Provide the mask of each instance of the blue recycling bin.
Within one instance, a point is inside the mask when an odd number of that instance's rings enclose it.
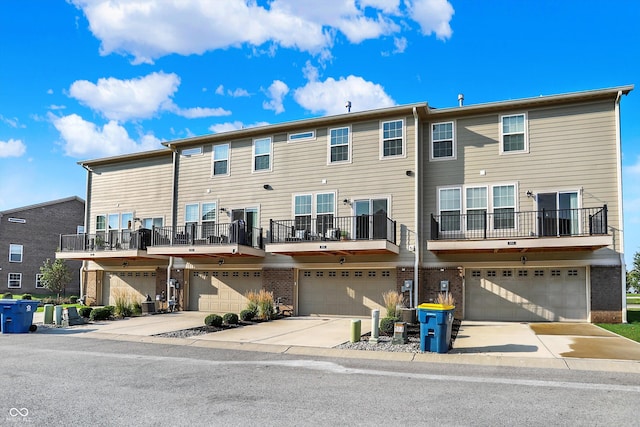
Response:
[[[26,333],[34,331],[38,328],[33,324],[33,314],[37,309],[39,301],[25,300],[0,299],[0,328],[2,333]]]
[[[418,316],[420,324],[420,349],[423,353],[426,351],[440,353],[447,353],[450,348],[454,315],[453,314],[455,307],[451,305],[433,304],[424,303],[417,306]]]

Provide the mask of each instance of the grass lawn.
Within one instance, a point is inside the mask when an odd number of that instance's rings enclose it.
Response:
[[[634,294],[627,294],[627,303],[630,304],[640,304],[640,295]]]
[[[640,309],[628,309],[627,314],[627,324],[598,324],[598,326],[615,333],[635,341],[640,342]]]

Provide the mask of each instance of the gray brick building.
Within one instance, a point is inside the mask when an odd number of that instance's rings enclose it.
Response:
[[[8,210],[0,211],[0,293],[10,292],[16,294],[30,293],[41,294],[49,292],[39,284],[40,268],[46,259],[55,260],[55,252],[59,245],[59,235],[80,232],[79,227],[83,226],[84,222],[85,200],[75,196],[66,198]],[[80,287],[80,277],[79,273],[82,263],[78,261],[66,261],[67,265],[72,273],[72,280],[65,290],[66,295],[78,295]]]

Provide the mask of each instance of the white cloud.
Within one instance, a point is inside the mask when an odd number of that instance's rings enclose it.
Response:
[[[19,157],[26,153],[26,145],[20,140],[9,139],[8,141],[4,141],[0,140],[0,158]]]
[[[4,117],[4,116],[0,114],[0,122],[2,122],[13,128],[18,128],[19,126],[19,122],[18,118],[12,118]],[[24,126],[20,126],[23,127],[24,129]]]
[[[95,124],[87,121],[75,114],[59,117],[50,113],[49,117],[54,126],[60,133],[65,154],[72,157],[80,158],[113,156],[121,154],[157,149],[161,148],[159,139],[149,134],[142,135],[138,141],[133,140],[129,135],[126,129],[113,120],[110,121],[101,128]]]
[[[225,91],[224,85],[220,85],[216,88],[215,93],[218,95],[224,96],[225,94],[227,95],[235,98],[240,97],[246,97],[250,96],[249,92],[246,90],[241,88],[237,88],[233,91],[229,89]]]
[[[413,4],[409,6],[411,18],[420,24],[423,35],[428,35],[435,33],[437,38],[442,40],[450,38],[452,34],[452,30],[449,24],[455,11],[450,3],[446,0],[413,0]]]
[[[289,87],[283,82],[279,80],[274,80],[270,87],[266,91],[267,95],[271,100],[263,102],[263,108],[269,110],[273,110],[277,114],[284,112],[283,100],[289,91]]]
[[[267,122],[259,122],[252,124],[247,125],[239,121],[230,122],[217,124],[213,125],[208,128],[211,131],[215,133],[222,133],[237,130],[256,127],[266,126],[270,124]]]
[[[128,120],[150,118],[164,106],[171,105],[171,98],[177,90],[180,83],[179,77],[175,74],[168,74],[155,72],[146,76],[129,80],[122,80],[111,77],[98,79],[97,85],[85,80],[75,81],[70,88],[70,95],[91,108],[99,112],[110,120],[126,121]]]
[[[215,94],[220,95],[224,95],[225,91],[224,90],[224,86],[222,85],[220,85],[216,88],[215,93]]]
[[[69,0],[83,11],[89,22],[90,30],[101,42],[101,55],[116,53],[133,56],[133,63],[152,63],[155,59],[174,53],[182,55],[201,54],[207,51],[246,46],[257,52],[265,52],[272,55],[278,47],[300,50],[328,59],[337,34],[342,33],[351,44],[411,29],[404,23],[412,19],[419,24],[424,35],[435,33],[439,39],[449,38],[452,32],[449,24],[454,10],[447,0],[322,0],[275,0],[259,5],[257,1],[237,0],[216,0],[214,8],[209,0],[182,0],[178,2],[160,2],[152,0]]]
[[[223,116],[231,115],[231,112],[222,108],[207,108],[199,107],[189,108],[185,109],[176,107],[173,103],[166,109],[171,111],[180,116],[191,119],[196,118],[210,117]]]
[[[383,86],[367,81],[360,77],[351,75],[346,78],[335,79],[329,78],[323,82],[317,81],[310,81],[304,86],[294,91],[294,99],[304,108],[314,113],[322,113],[328,115],[346,113],[345,102],[350,100],[352,104],[352,111],[361,111],[371,109],[389,107],[395,105],[395,101],[385,92]]]

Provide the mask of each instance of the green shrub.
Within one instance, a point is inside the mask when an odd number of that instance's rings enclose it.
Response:
[[[207,326],[219,327],[222,326],[223,320],[222,316],[221,316],[217,314],[210,314],[205,318],[204,323]]]
[[[250,321],[255,317],[256,313],[256,312],[251,309],[245,309],[240,312],[240,319],[243,321]]]
[[[392,336],[394,332],[394,324],[399,321],[399,319],[395,317],[385,317],[380,320],[380,322],[379,329],[381,334],[389,336]]]
[[[234,313],[225,313],[223,317],[223,322],[228,325],[234,325],[238,324],[239,320],[238,315]]]
[[[116,308],[113,306],[110,305],[102,307],[109,312],[111,318],[115,313]]]
[[[8,292],[3,294],[2,299],[13,299],[13,297],[12,293]]]
[[[139,316],[142,315],[142,306],[140,302],[134,302],[133,304],[132,302],[132,307],[133,315]]]
[[[80,297],[73,295],[75,296],[70,296],[69,299],[70,304],[76,304],[79,298]]]
[[[32,295],[29,293],[25,293],[22,297],[23,300],[32,300]]]
[[[84,306],[78,308],[78,313],[81,317],[85,318],[89,318],[93,309],[92,307]]]
[[[111,318],[112,316],[112,311],[107,307],[103,307],[101,308],[96,308],[91,311],[90,316],[90,320],[92,321],[107,320]]]

